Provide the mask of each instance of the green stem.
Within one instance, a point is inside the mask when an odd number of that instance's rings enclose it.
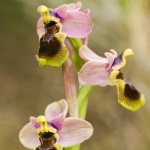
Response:
[[[72,59],[78,71],[79,71],[84,64],[84,61],[80,58],[79,53],[79,49],[82,45],[82,41],[80,39],[76,38],[68,38],[69,41],[71,45],[74,50],[74,54],[75,53],[72,57]]]
[[[85,119],[88,105],[88,97],[91,92],[92,91],[94,87],[92,86],[81,86],[79,90],[78,97],[78,104],[79,114],[79,118]]]
[[[83,102],[80,108],[78,109],[80,110],[79,113],[79,118],[85,119],[86,117],[87,110],[88,104],[88,98],[86,98]]]

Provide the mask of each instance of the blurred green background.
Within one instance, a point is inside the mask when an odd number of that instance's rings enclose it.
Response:
[[[87,120],[91,122],[94,128],[94,135],[88,140],[82,144],[82,150],[92,149],[93,150],[150,150],[150,104],[149,100],[150,94],[150,60],[149,56],[150,48],[150,0],[80,0],[83,4],[82,10],[89,8],[91,9],[91,16],[93,21],[94,27],[90,37],[89,47],[98,54],[103,55],[104,52],[114,49],[119,53],[127,48],[132,48],[136,54],[128,58],[127,66],[123,70],[125,78],[133,83],[138,90],[145,94],[146,100],[146,105],[136,112],[131,112],[125,109],[117,103],[117,93],[115,87],[96,87],[90,96],[88,109]],[[63,83],[61,77],[61,68],[47,67],[40,68],[35,59],[35,55],[37,54],[39,45],[38,38],[36,34],[36,22],[39,16],[36,10],[39,5],[43,4],[49,7],[54,8],[64,3],[77,2],[76,0],[25,0],[1,0],[0,3],[1,8],[0,11],[0,48],[1,52],[0,57],[0,127],[0,150],[27,150],[19,143],[18,134],[20,130],[29,120],[30,115],[37,116],[43,114],[46,106],[50,103],[66,97],[64,95]]]

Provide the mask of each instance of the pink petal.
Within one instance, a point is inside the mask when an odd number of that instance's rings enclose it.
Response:
[[[108,60],[105,58],[101,57],[96,54],[86,46],[84,45],[83,44],[80,48],[79,53],[80,57],[85,61],[99,61],[103,63],[108,63]]]
[[[106,56],[108,60],[108,64],[107,69],[108,71],[112,66],[116,57],[117,57],[117,53],[113,50],[110,51],[113,53],[105,52],[105,56]]]
[[[88,15],[89,17],[90,15],[90,9],[86,8],[88,9],[85,9],[84,13]]]
[[[53,126],[58,129],[61,129],[62,125],[67,113],[68,109],[68,105],[66,101],[66,100],[63,99],[57,102],[53,102],[53,103],[48,105],[45,111],[45,115],[48,122]]]
[[[67,16],[66,12],[67,14],[67,4],[66,4],[59,6],[59,7],[54,10],[53,10],[61,19],[65,19]]]
[[[58,130],[61,130],[62,128],[62,126],[64,122],[65,114],[61,113],[63,114],[60,114],[56,117],[52,119],[49,123],[49,125],[53,127]]]
[[[45,32],[44,25],[42,21],[42,17],[40,17],[37,22],[37,33],[39,37],[43,34],[45,34]]]
[[[106,70],[106,65],[108,64],[104,63],[101,63],[97,61],[90,61],[86,63],[81,69],[78,74],[78,77],[80,84],[85,85],[97,85],[104,86],[108,85],[108,79],[109,71]]]
[[[66,97],[66,99],[68,103],[69,111],[69,115],[72,117],[78,117],[78,111],[77,96],[75,81],[74,76],[73,66],[71,61],[69,58],[63,65],[62,70],[63,68],[63,74],[64,86]]]
[[[86,140],[90,138],[93,133],[93,129],[92,125],[88,122],[82,119],[77,118],[73,117],[70,117],[65,119],[64,124],[62,130],[58,131],[59,137],[58,143],[59,143],[64,147],[69,147],[73,145],[81,143]]]
[[[26,147],[30,149],[34,149],[37,145],[40,145],[40,142],[38,136],[36,132],[36,130],[32,124],[30,123],[29,123],[25,125],[21,130],[19,134],[19,139],[22,144]]]
[[[67,11],[67,17],[62,22],[62,32],[66,33],[68,37],[78,38],[82,38],[87,37],[90,33],[92,29],[92,22],[90,17],[83,12],[78,11],[74,10],[70,11]]]
[[[40,127],[40,125],[37,121],[37,118],[35,117],[30,117],[30,121],[32,124],[36,129]]]
[[[85,44],[87,47],[89,39],[90,35],[90,34],[86,37],[81,39],[84,46]],[[90,9],[87,9],[83,12],[86,14],[90,17]]]
[[[82,6],[82,3],[80,2],[76,2],[78,3],[74,3],[68,4],[68,10],[80,10]]]

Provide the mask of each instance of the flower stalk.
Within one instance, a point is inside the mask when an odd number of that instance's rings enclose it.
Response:
[[[66,99],[68,103],[69,111],[69,116],[72,117],[78,117],[78,109],[77,98],[76,87],[75,83],[74,74],[72,63],[70,59],[68,57],[68,60],[63,64],[62,68],[62,72],[64,84],[64,88],[66,96]]]

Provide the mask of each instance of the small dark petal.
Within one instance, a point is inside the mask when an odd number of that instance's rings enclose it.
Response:
[[[125,86],[124,92],[125,96],[132,100],[136,100],[140,98],[140,92],[131,84],[130,83],[126,83]]]
[[[113,63],[112,66],[113,68],[113,66],[121,63],[122,61],[122,59],[124,51],[119,55],[117,55],[119,56],[115,58]]]
[[[47,57],[52,57],[53,56],[61,50],[61,45],[59,41],[56,37],[52,37],[54,38],[49,41],[50,42],[42,40],[45,39],[43,38],[49,35],[45,35],[42,39],[41,37],[40,44],[40,46],[38,55],[40,58],[44,57],[42,58]]]

